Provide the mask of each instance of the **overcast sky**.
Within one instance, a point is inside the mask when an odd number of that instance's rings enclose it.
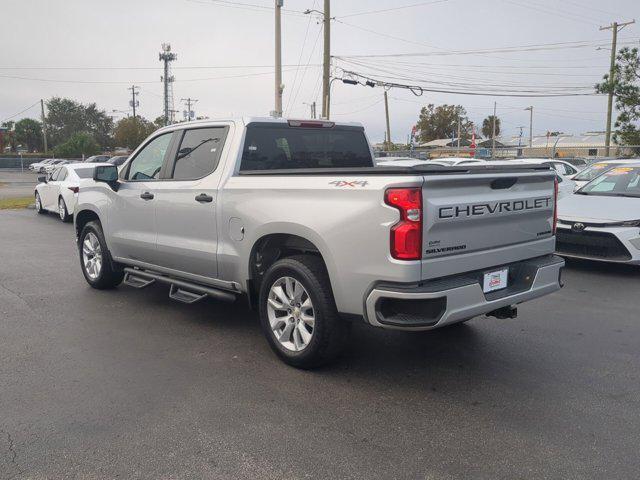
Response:
[[[169,43],[179,58],[173,64],[175,108],[182,112],[181,98],[196,98],[195,114],[213,117],[267,115],[274,107],[273,44],[273,10],[246,5],[274,6],[271,0],[216,1],[212,0],[3,0],[0,60],[0,122],[43,99],[63,95],[85,103],[94,102],[107,111],[128,109],[129,85],[140,86],[139,113],[152,120],[162,113],[161,64],[157,58],[163,42]],[[428,4],[414,0],[333,0],[332,5],[332,55],[345,58],[334,58],[334,75],[343,77],[345,70],[437,90],[501,93],[518,91],[587,93],[608,69],[611,31],[599,31],[598,26],[640,17],[639,0],[563,0],[433,0]],[[517,134],[519,125],[528,128],[529,114],[524,107],[534,105],[534,134],[544,134],[547,130],[576,133],[604,129],[606,98],[597,96],[526,98],[465,95],[424,91],[419,97],[404,89],[389,90],[392,140],[405,141],[422,105],[452,103],[464,105],[473,121],[479,123],[493,110],[494,100],[506,134]],[[307,9],[322,9],[322,0],[286,0],[283,21],[284,103],[287,117],[309,116],[308,102],[319,101],[322,47],[321,25],[314,16],[298,13]],[[373,143],[384,139],[383,89],[333,83],[332,118],[338,120],[363,122]],[[621,44],[639,43],[640,25],[625,28],[618,37]],[[38,105],[12,119],[39,116]],[[503,49],[551,43],[563,44],[512,51]]]

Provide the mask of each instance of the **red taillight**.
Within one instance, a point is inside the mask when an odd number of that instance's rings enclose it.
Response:
[[[554,203],[553,224],[553,235],[555,235],[557,230],[558,211],[557,207],[558,195],[558,180],[559,179],[555,178],[554,183]]]
[[[400,213],[400,221],[391,228],[390,245],[391,254],[393,258],[401,260],[417,260],[421,258],[422,240],[422,199],[421,188],[400,188],[387,190],[385,194],[385,203],[398,209]]]
[[[69,191],[70,190],[74,193],[78,193],[79,191],[79,187],[68,187]]]

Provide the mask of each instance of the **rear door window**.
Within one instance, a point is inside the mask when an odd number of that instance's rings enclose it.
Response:
[[[187,129],[184,133],[180,142],[172,167],[169,167],[170,177],[175,180],[192,180],[199,179],[211,173],[217,168],[227,133],[228,128],[223,126],[218,127],[212,127],[191,129]]]
[[[362,128],[345,127],[319,128],[291,127],[286,124],[250,124],[247,129],[240,171],[285,169],[342,168],[373,167],[374,165],[371,153]]]

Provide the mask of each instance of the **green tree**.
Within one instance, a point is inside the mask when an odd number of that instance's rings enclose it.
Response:
[[[41,151],[43,143],[42,134],[42,126],[39,121],[29,118],[25,118],[17,121],[14,127],[16,141],[26,147],[30,151]]]
[[[453,136],[457,136],[458,119],[460,119],[461,129],[461,138],[470,138],[472,125],[467,116],[466,110],[461,105],[441,105],[436,107],[433,103],[421,109],[418,121],[416,125],[418,130],[417,138],[419,143],[425,143],[436,139],[449,138]]]
[[[640,129],[638,125],[640,121],[640,60],[638,48],[623,48],[618,52],[614,69],[614,81],[612,82],[609,75],[605,75],[602,82],[595,86],[596,92],[606,94],[613,93],[615,97],[615,104],[618,114],[615,124],[616,131],[614,137],[617,142],[628,145],[640,145]]]
[[[14,128],[15,122],[13,121],[6,121],[0,125],[4,130],[2,137],[2,151],[4,151],[5,146],[9,146],[10,152],[16,152],[17,148],[17,142],[15,136],[15,132]]]
[[[482,125],[482,135],[486,138],[492,138],[493,134],[493,124],[494,116],[490,115],[484,119]],[[501,131],[501,122],[500,118],[496,116],[495,119],[495,136],[498,137]]]
[[[107,115],[104,110],[99,110],[95,103],[85,105],[68,98],[54,97],[47,101],[47,107],[48,111],[47,120],[48,133],[52,145],[59,145],[65,142],[78,132],[89,132],[101,149],[109,149],[112,145],[113,119]]]
[[[129,117],[121,119],[116,125],[114,133],[115,146],[122,147],[126,147],[130,149],[134,149],[147,137],[156,130],[156,126],[152,123],[142,117]]]
[[[157,129],[165,126],[164,117],[165,116],[161,115],[154,120],[153,123]]]
[[[66,141],[58,145],[53,149],[56,156],[66,158],[78,158],[83,155],[88,156],[100,153],[101,149],[100,147],[91,134],[87,132],[76,132]]]

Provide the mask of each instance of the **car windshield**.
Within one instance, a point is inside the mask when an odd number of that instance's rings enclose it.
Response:
[[[617,167],[613,168],[586,185],[576,193],[586,195],[616,196],[640,198],[640,167]]]
[[[607,163],[597,163],[590,166],[583,170],[572,179],[578,181],[586,181],[588,182],[594,179],[612,167],[612,165]]]

